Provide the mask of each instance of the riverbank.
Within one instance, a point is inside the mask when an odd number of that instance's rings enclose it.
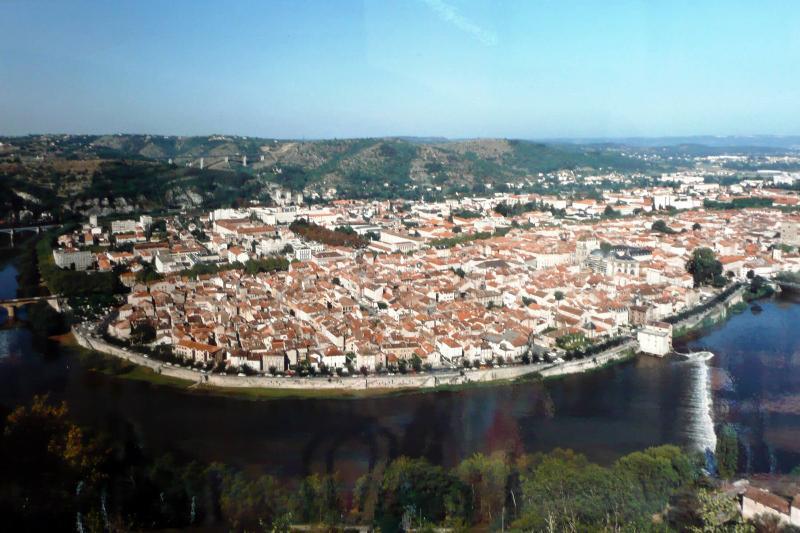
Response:
[[[347,396],[359,397],[413,391],[456,389],[467,386],[514,382],[533,377],[551,379],[561,376],[595,370],[630,358],[638,346],[634,339],[589,358],[557,364],[546,363],[462,371],[458,370],[402,375],[358,375],[346,377],[318,377],[238,376],[205,373],[196,370],[169,365],[129,350],[112,345],[97,337],[86,334],[78,328],[72,327],[72,336],[76,344],[84,349],[105,354],[138,366],[147,371],[143,377],[151,376],[153,382],[167,377],[178,380],[193,391],[240,395],[258,398],[267,398],[300,396],[304,397]]]

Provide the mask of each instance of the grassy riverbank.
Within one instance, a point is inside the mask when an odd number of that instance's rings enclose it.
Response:
[[[71,332],[62,335],[49,338],[58,343],[62,354],[79,359],[81,364],[89,371],[101,373],[116,378],[147,382],[155,385],[176,387],[185,390],[192,386],[193,382],[159,374],[148,368],[128,362],[113,356],[81,347],[76,341]]]

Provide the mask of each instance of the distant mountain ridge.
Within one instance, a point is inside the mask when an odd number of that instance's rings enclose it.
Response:
[[[741,148],[751,149],[760,148],[772,148],[779,149],[800,150],[800,135],[781,136],[777,135],[721,136],[700,135],[696,136],[637,137],[581,138],[560,138],[546,139],[541,142],[581,144],[600,144],[612,146],[647,147],[647,148],[689,146],[699,146],[711,148],[726,148],[730,149]]]
[[[583,140],[579,142],[563,139],[544,142],[508,139],[444,139],[436,137],[399,137],[317,140],[287,140],[221,135],[183,137],[155,135],[116,134],[112,135],[33,135],[22,137],[0,137],[0,211],[17,212],[21,209],[54,210],[66,204],[76,210],[105,197],[139,209],[207,207],[269,198],[269,191],[276,186],[313,195],[356,198],[429,199],[457,194],[484,193],[559,170],[577,170],[583,175],[612,172],[655,174],[691,166],[691,156],[746,152],[765,154],[785,152],[787,148],[749,146],[753,142],[791,145],[800,138],[756,137],[718,138],[696,137],[670,138],[667,145],[644,139]],[[736,141],[744,148],[727,148],[722,145]],[[699,141],[714,140],[715,146],[699,145]],[[26,197],[35,197],[39,203],[28,201]]]
[[[81,160],[124,161],[128,164],[164,164],[170,162],[177,166],[237,172],[264,178],[294,190],[323,190],[334,188],[348,196],[392,194],[401,197],[414,187],[462,186],[467,188],[516,181],[523,177],[564,169],[639,171],[654,170],[653,164],[622,153],[621,149],[569,144],[556,145],[529,141],[503,139],[443,140],[436,138],[381,138],[304,141],[269,139],[219,135],[188,137],[125,134],[121,135],[74,136],[48,135],[1,139],[15,148],[18,157]]]

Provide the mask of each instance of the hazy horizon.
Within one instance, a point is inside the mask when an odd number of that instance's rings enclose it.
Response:
[[[794,30],[800,17],[800,3],[785,1],[750,2],[713,0],[704,3],[628,1],[611,5],[585,1],[498,4],[490,1],[420,0],[392,3],[369,0],[349,2],[238,2],[231,6],[210,2],[61,2],[12,0],[4,2],[0,30],[0,134],[11,136],[45,132],[85,134],[131,133],[187,136],[216,134],[285,139],[392,137],[501,138],[550,140],[797,135],[800,112],[796,58],[800,53],[800,35]]]
[[[235,133],[217,132],[208,133],[204,132],[189,134],[139,131],[113,132],[106,131],[86,132],[52,131],[39,131],[11,134],[0,131],[0,137],[9,138],[20,138],[32,136],[144,136],[174,138],[207,137],[215,136],[284,141],[306,142],[336,140],[381,139],[440,140],[451,142],[478,140],[490,140],[497,139],[549,143],[592,143],[634,141],[668,141],[698,139],[736,140],[757,139],[796,139],[800,142],[800,134],[747,134],[721,135],[701,134],[673,135],[626,135],[602,137],[517,137],[500,135],[496,136],[469,136],[451,137],[438,135],[412,134],[389,134],[362,136],[319,137],[280,137],[265,135],[247,135]]]

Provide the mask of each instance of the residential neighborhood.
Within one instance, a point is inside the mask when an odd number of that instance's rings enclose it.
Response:
[[[722,289],[696,283],[686,265],[695,250],[709,248],[722,266],[723,284],[800,270],[796,239],[800,216],[779,207],[796,205],[798,194],[760,184],[751,188],[710,186],[689,176],[669,176],[674,186],[606,193],[602,200],[583,201],[529,194],[502,194],[434,203],[342,200],[322,206],[292,205],[219,209],[201,214],[111,221],[110,231],[93,217],[82,229],[62,236],[53,255],[60,267],[70,260],[77,268],[118,269],[121,281],[132,289],[108,326],[108,335],[123,342],[145,327],[150,347],[159,346],[191,364],[238,372],[273,373],[326,370],[343,373],[454,368],[556,359],[605,340],[637,335],[642,351],[663,357],[671,350],[672,326],[660,322],[712,299]],[[721,210],[709,207],[737,200],[760,207]]]

